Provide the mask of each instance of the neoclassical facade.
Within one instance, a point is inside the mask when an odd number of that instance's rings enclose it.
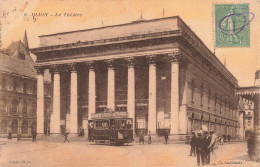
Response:
[[[234,139],[237,135],[239,126],[238,121],[238,100],[234,93],[238,83],[236,79],[217,58],[178,16],[151,20],[140,20],[124,24],[90,29],[39,36],[40,40],[40,46],[31,50],[37,57],[37,129],[38,133],[43,133],[44,117],[44,101],[43,72],[48,69],[52,75],[53,94],[52,101],[53,106],[50,123],[50,133],[61,133],[62,126],[71,133],[77,133],[77,129],[81,126],[87,130],[87,121],[91,119],[91,113],[111,111],[123,111],[128,112],[128,116],[134,119],[134,128],[137,132],[141,130],[150,131],[154,134],[164,130],[170,130],[171,135],[186,135],[204,125],[220,134],[230,134]]]
[[[36,129],[36,119],[37,115],[36,110],[37,106],[36,99],[37,95],[36,94],[37,87],[36,72],[34,68],[35,64],[31,57],[30,57],[28,48],[26,46],[26,40],[22,42],[21,41],[13,42],[11,44],[8,48],[0,51],[0,58],[1,62],[0,71],[0,136],[5,138],[10,131],[14,137],[19,133],[23,137],[30,136],[32,129]],[[45,104],[45,116],[47,121],[47,113],[49,109],[50,99],[50,84],[45,82],[46,91],[45,94],[46,103]]]

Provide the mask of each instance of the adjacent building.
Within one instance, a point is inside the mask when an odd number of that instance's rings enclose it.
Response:
[[[137,134],[140,130],[150,131],[154,134],[164,130],[169,130],[171,135],[180,136],[190,134],[192,130],[201,129],[201,125],[205,125],[208,129],[213,130],[220,135],[229,134],[235,139],[239,132],[238,111],[238,99],[235,95],[235,90],[238,85],[236,79],[209,49],[205,45],[197,35],[184,23],[179,16],[149,20],[142,19],[129,23],[104,27],[39,36],[40,40],[40,46],[31,50],[37,57],[37,126],[38,133],[44,133],[44,98],[45,90],[43,86],[44,80],[43,72],[49,70],[52,74],[53,95],[52,102],[53,108],[50,121],[50,134],[60,134],[63,127],[73,133],[77,133],[77,129],[82,126],[86,129],[92,113],[112,111],[128,112],[128,116],[134,120],[134,128]]]
[[[9,131],[10,132],[15,135],[19,133],[23,136],[31,136],[31,130],[36,128],[36,119],[37,115],[36,108],[37,105],[36,100],[37,89],[36,70],[34,69],[35,63],[31,57],[30,58],[29,52],[26,33],[25,37],[23,42],[19,41],[16,42],[12,42],[10,46],[6,49],[1,50],[0,55],[1,64],[0,67],[0,136],[5,137]],[[45,112],[46,120],[48,120],[47,116],[47,112],[50,108],[50,83],[46,82],[45,85]]]
[[[260,104],[259,106],[260,98],[260,70],[255,71],[255,79],[254,86],[242,87],[238,87],[236,91],[237,96],[241,97],[240,98],[240,104],[244,104],[244,108],[241,109],[239,115],[239,119],[242,125],[242,120],[244,120],[244,126],[245,130],[243,134],[243,138],[247,140],[249,133],[250,133],[254,132],[255,136],[256,144],[255,151],[257,159],[259,162],[260,152],[259,148],[260,138]],[[240,134],[242,134],[242,130],[240,129],[241,130]]]

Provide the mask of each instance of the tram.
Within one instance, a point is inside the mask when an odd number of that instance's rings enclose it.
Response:
[[[132,118],[128,118],[128,113],[126,112],[105,112],[101,113],[96,113],[91,115],[92,119],[92,120],[89,121],[89,139],[97,144],[118,145],[124,145],[125,143],[130,144],[133,140],[133,125],[132,127],[133,120]]]

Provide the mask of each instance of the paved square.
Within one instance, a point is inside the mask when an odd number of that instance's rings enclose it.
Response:
[[[114,146],[94,145],[90,143],[82,142],[62,143],[40,142],[33,143],[29,141],[23,141],[19,142],[15,141],[10,142],[6,141],[7,142],[1,142],[1,155],[0,164],[4,167],[68,167],[73,167],[88,166],[92,167],[97,166],[134,166],[138,167],[149,166],[176,166],[180,167],[185,166],[197,166],[196,157],[188,156],[190,148],[189,145],[183,144],[171,144],[167,145],[161,144],[141,145],[134,143],[128,146]],[[242,166],[253,167],[259,165],[258,163],[249,161],[247,154],[246,142],[234,143],[221,145],[217,151],[212,155],[211,166],[233,166],[238,167]],[[240,163],[238,164],[224,164],[226,163]]]

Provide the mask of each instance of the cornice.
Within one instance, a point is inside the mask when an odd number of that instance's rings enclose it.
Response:
[[[153,33],[143,34],[127,36],[114,38],[106,39],[91,41],[81,42],[81,41],[74,43],[58,45],[48,46],[41,47],[35,48],[30,49],[31,52],[36,55],[44,52],[48,52],[61,50],[70,49],[83,48],[92,46],[96,46],[112,44],[127,42],[144,40],[169,37],[179,36],[181,35],[179,30],[175,30],[173,31],[168,31]]]

